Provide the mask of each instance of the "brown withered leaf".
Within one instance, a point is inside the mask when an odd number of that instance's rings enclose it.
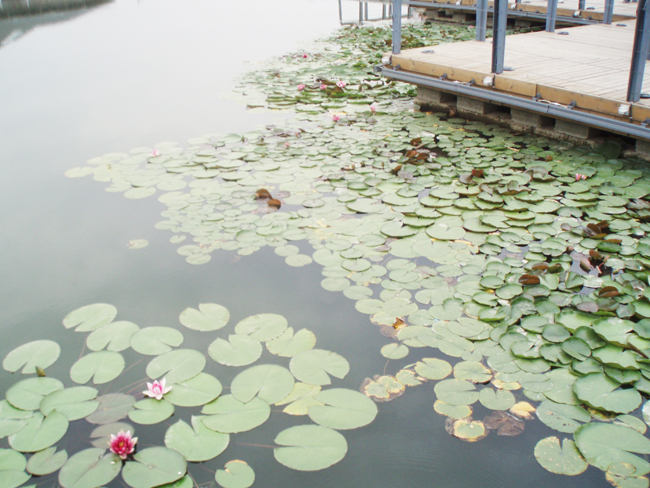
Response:
[[[402,168],[402,164],[398,165],[389,172],[396,175]]]
[[[607,238],[609,239],[604,239],[604,241],[609,243],[620,244],[622,243],[622,239],[618,238]]]
[[[603,257],[597,250],[592,250],[589,250],[589,255],[591,259],[596,261],[600,261],[604,258]]]
[[[599,307],[596,302],[590,301],[584,301],[575,306],[578,310],[589,313],[594,313],[598,312],[599,308]]]
[[[279,200],[275,199],[271,199],[267,202],[270,207],[274,207],[279,208],[281,207],[281,203]]]
[[[482,169],[473,169],[471,173],[471,176],[479,178],[482,178],[484,175],[484,170]]]
[[[598,291],[598,296],[601,298],[612,298],[620,295],[620,293],[615,286],[607,286],[602,288]]]
[[[532,266],[533,271],[534,270],[540,270],[545,271],[549,269],[549,267],[547,263],[538,263]]]
[[[459,181],[464,184],[470,184],[473,182],[472,175],[468,174],[463,174],[459,176]]]
[[[540,284],[540,278],[537,276],[532,275],[528,274],[523,274],[519,279],[519,283],[525,285],[535,285]]]
[[[256,199],[272,199],[272,195],[270,193],[267,189],[261,188],[256,191],[255,194]]]
[[[506,436],[515,436],[520,434],[524,431],[525,427],[524,421],[502,411],[495,411],[488,416],[486,416],[483,422],[486,428],[490,430],[497,430],[497,435]]]
[[[580,266],[583,270],[587,271],[591,271],[594,268],[588,258],[584,258],[580,260]]]

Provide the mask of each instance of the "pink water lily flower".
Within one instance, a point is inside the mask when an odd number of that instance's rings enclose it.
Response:
[[[332,117],[332,118],[334,122],[338,122],[340,119],[340,117],[339,116],[334,114]]]
[[[320,87],[321,90],[324,90],[328,87],[324,84],[321,84]]]
[[[307,54],[303,54],[302,57],[302,58],[306,58],[309,56]]]
[[[369,107],[372,113],[375,113],[377,110],[377,105],[374,101],[370,106],[371,107]]]
[[[576,180],[576,181],[585,180],[587,179],[587,176],[583,174],[578,173],[577,172],[575,176]]]
[[[340,88],[344,88],[346,86],[346,82],[342,81],[338,81],[336,85]]]
[[[122,459],[125,460],[129,454],[133,453],[135,449],[135,446],[138,440],[137,437],[132,437],[131,431],[126,431],[120,430],[117,435],[111,433],[108,443],[111,452],[117,455]]]
[[[159,150],[157,149],[153,149],[151,153],[151,155],[155,157],[155,156],[159,156],[161,154]]]
[[[297,89],[300,91],[304,90],[305,86],[304,84],[299,84],[298,86],[297,84]]]
[[[164,394],[168,393],[172,388],[171,386],[167,387],[165,386],[166,380],[163,378],[160,382],[156,380],[152,383],[147,383],[148,390],[143,391],[144,395],[153,398],[157,400],[161,400]]]

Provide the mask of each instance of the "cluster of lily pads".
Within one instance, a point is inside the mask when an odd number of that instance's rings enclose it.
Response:
[[[231,382],[229,394],[222,394],[223,387],[217,377],[204,371],[206,364],[205,352],[180,347],[185,339],[179,330],[169,327],[141,327],[129,321],[113,321],[118,311],[112,305],[99,303],[82,307],[68,314],[63,321],[65,327],[82,333],[89,332],[84,345],[91,351],[78,359],[70,368],[71,386],[47,374],[47,370],[60,356],[60,346],[50,340],[33,341],[16,348],[4,358],[3,367],[9,372],[35,376],[17,382],[7,390],[5,399],[0,402],[0,438],[7,438],[10,449],[0,449],[0,487],[17,488],[34,476],[44,476],[58,471],[58,483],[64,488],[96,488],[109,483],[121,473],[124,482],[134,488],[149,488],[157,486],[192,487],[193,482],[188,472],[188,464],[213,460],[227,449],[232,434],[248,431],[265,423],[271,415],[271,405],[280,405],[288,415],[308,416],[312,422],[287,428],[276,435],[274,455],[278,462],[290,468],[305,471],[322,470],[340,461],[347,453],[347,441],[338,431],[361,427],[373,421],[377,413],[376,404],[358,391],[341,388],[321,388],[331,384],[332,377],[342,379],[349,372],[349,364],[343,357],[333,352],[315,348],[316,338],[307,328],[294,332],[284,317],[276,314],[258,314],[239,321],[230,335],[216,338],[205,351],[219,366],[247,367],[260,359],[264,350],[289,362],[288,368],[277,364],[262,364],[242,369]],[[184,310],[180,315],[180,323],[199,334],[223,329],[231,316],[224,306],[208,303]],[[142,395],[121,393],[126,365],[123,354],[128,348],[150,359],[145,369],[146,376],[154,381]],[[215,481],[224,488],[245,488],[252,485],[255,477],[253,469],[243,461],[233,459],[215,473]],[[180,418],[167,429],[164,438],[165,446],[138,448],[134,425],[152,425],[165,421],[174,415]],[[87,441],[94,447],[78,450],[80,442],[74,443],[75,452],[69,457],[66,449],[57,450],[56,443],[64,441],[71,424],[85,419],[86,426],[94,425]],[[92,385],[109,385],[108,392],[100,394]],[[77,426],[74,430],[76,437],[84,426]],[[151,441],[140,438],[140,443],[151,445]]]
[[[387,401],[426,381],[436,382],[434,410],[448,417],[448,432],[464,440],[478,440],[493,430],[502,435],[519,434],[534,411],[538,419],[561,434],[540,440],[534,453],[548,471],[576,476],[590,464],[604,470],[609,481],[617,486],[648,486],[650,463],[635,454],[650,454],[642,402],[650,393],[649,208],[650,180],[646,166],[620,158],[620,146],[612,141],[594,150],[548,140],[531,134],[514,134],[497,126],[408,109],[410,88],[396,85],[395,92],[369,92],[361,105],[346,97],[337,104],[337,122],[312,106],[285,124],[242,134],[210,134],[188,141],[188,148],[167,144],[99,157],[67,173],[110,183],[106,191],[123,192],[128,199],[155,195],[166,207],[156,228],[174,233],[170,240],[191,265],[208,263],[211,253],[220,249],[248,255],[268,245],[291,266],[322,265],[324,290],[344,293],[389,340],[379,353],[396,364],[395,372],[366,379],[360,391],[377,401]],[[335,38],[327,51],[285,57],[270,89],[280,98],[296,103],[296,83],[314,86],[324,80],[343,80],[363,93],[364,81],[351,78],[366,76],[376,54],[338,44]],[[241,93],[265,91],[270,71],[248,76]],[[320,56],[329,61],[323,71],[303,69],[302,64]],[[310,257],[291,242],[308,240],[314,250]],[[277,108],[272,92],[264,92],[263,101]],[[366,29],[352,29],[356,42]],[[380,102],[378,111],[369,110],[370,102]],[[471,417],[482,412],[489,414],[482,421]]]

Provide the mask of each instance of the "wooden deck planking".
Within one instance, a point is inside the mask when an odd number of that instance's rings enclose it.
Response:
[[[557,33],[539,32],[506,36],[505,66],[512,67],[515,71],[506,71],[494,77],[494,86],[497,90],[521,96],[531,97],[539,93],[547,100],[567,105],[575,100],[578,108],[608,116],[617,117],[620,105],[625,103],[631,58],[635,21],[627,21],[625,27],[600,24],[562,29],[569,35],[561,35]],[[393,56],[393,65],[400,64],[403,70],[436,77],[446,75],[451,81],[468,82],[473,79],[477,86],[484,86],[484,78],[491,79],[491,42],[465,41],[409,50]],[[639,109],[633,113],[634,120],[641,121],[650,115],[650,100],[642,100],[634,105]],[[646,75],[642,91],[650,93],[650,68],[646,68]],[[435,53],[422,53],[431,49]]]

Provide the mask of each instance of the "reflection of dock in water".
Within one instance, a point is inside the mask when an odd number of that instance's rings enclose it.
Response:
[[[36,15],[48,12],[61,11],[70,11],[92,7],[113,1],[114,0],[0,0],[0,18],[17,16]]]
[[[112,2],[115,0],[0,0],[0,47],[22,36],[27,32],[38,26],[62,22],[79,16],[100,5]]]

